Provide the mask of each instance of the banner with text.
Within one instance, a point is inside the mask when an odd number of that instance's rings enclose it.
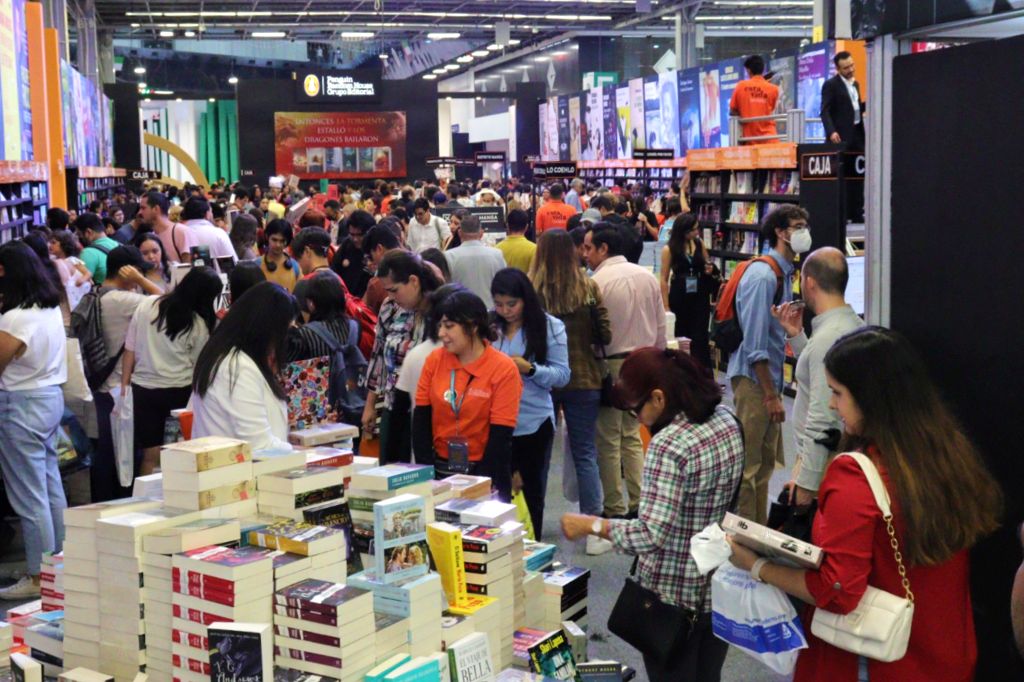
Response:
[[[301,179],[319,178],[346,179],[401,177],[406,176],[406,112],[275,112],[276,173],[280,175],[295,175]]]

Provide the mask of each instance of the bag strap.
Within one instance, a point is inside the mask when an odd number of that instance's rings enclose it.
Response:
[[[886,525],[902,585],[908,601],[914,603],[914,597],[902,558],[894,528],[890,497],[877,469],[871,459],[862,453],[854,452],[848,452],[840,454],[853,458],[861,468],[873,493],[877,505],[881,511]]]

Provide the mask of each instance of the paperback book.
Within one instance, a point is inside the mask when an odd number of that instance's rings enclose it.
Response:
[[[577,682],[581,682],[568,640],[561,629],[550,633],[545,637],[528,648],[528,653],[530,661],[530,669],[534,672],[559,680],[573,680]]]
[[[273,669],[273,631],[269,624],[218,622],[210,625],[208,629],[208,638],[210,673],[211,682],[271,682],[274,676]]]
[[[396,582],[403,579],[425,574],[429,569],[426,537],[426,507],[424,497],[404,494],[374,504],[374,555],[376,575],[386,583]]]
[[[736,541],[763,556],[798,567],[815,569],[820,567],[823,556],[822,550],[816,546],[731,513],[727,512],[721,526],[724,531],[733,535]]]

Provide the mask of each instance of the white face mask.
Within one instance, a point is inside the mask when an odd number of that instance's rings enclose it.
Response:
[[[802,254],[807,252],[811,249],[812,241],[810,230],[806,228],[795,230],[789,242],[792,250],[797,254]]]

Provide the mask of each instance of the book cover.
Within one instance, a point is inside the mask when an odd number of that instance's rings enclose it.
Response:
[[[273,634],[270,624],[230,623],[214,623],[208,627],[208,636],[210,675],[211,682],[270,682],[273,678]]]
[[[344,584],[312,579],[307,579],[278,591],[275,595],[275,603],[286,606],[300,608],[325,613],[338,613],[343,607],[347,614],[354,615],[372,611],[372,592]]]
[[[494,666],[487,636],[478,632],[463,638],[452,644],[448,647],[449,667],[452,682],[493,682],[495,678]]]
[[[546,591],[561,594],[572,593],[581,586],[585,586],[589,582],[590,570],[582,567],[561,566],[551,571],[542,573]]]
[[[249,546],[237,547],[212,546],[199,548],[175,555],[172,560],[173,567],[187,571],[192,571],[228,580],[239,580],[266,572],[272,572],[274,552],[265,548]]]
[[[343,486],[343,473],[336,468],[328,467],[311,467],[281,471],[263,475],[258,480],[258,488],[261,493],[265,491],[294,495],[332,486]]]
[[[393,463],[369,469],[353,474],[350,487],[371,490],[395,490],[418,483],[430,482],[434,477],[434,470],[433,466],[405,463]]]
[[[341,530],[295,521],[282,521],[268,526],[260,530],[249,532],[249,544],[306,556],[344,548],[345,544],[344,534]]]
[[[448,603],[457,605],[465,602],[466,586],[466,577],[462,546],[462,534],[459,528],[447,523],[435,522],[427,526],[427,540],[436,570],[441,575],[442,585],[447,597]]]
[[[385,660],[367,672],[364,678],[364,682],[383,682],[384,676],[410,660],[409,654],[397,654]]]
[[[522,541],[522,524],[514,523],[499,527],[479,525],[461,525],[463,534],[463,551],[472,552],[479,554],[493,554],[507,548],[517,541]]]
[[[426,507],[424,498],[414,495],[400,495],[374,504],[374,554],[376,575],[387,584],[407,578],[425,574],[428,570],[428,551],[426,539]]]
[[[333,467],[338,468],[350,466],[353,462],[354,455],[351,450],[345,449],[326,447],[320,446],[304,452],[307,466],[326,467]]]
[[[822,550],[816,546],[731,513],[727,512],[721,524],[722,529],[727,533],[733,534],[736,541],[764,556],[802,568],[819,568],[823,557]]]
[[[581,663],[577,664],[577,671],[582,682],[623,682],[623,669],[620,663],[612,661],[595,661],[593,662]]]
[[[549,633],[547,631],[535,628],[520,628],[515,631],[513,635],[513,650],[515,658],[527,666],[529,661],[529,649],[547,637]]]
[[[491,493],[491,481],[490,477],[464,474],[457,474],[441,479],[450,485],[454,497],[469,498],[475,499],[485,497]]]
[[[42,666],[36,661],[29,656],[21,653],[12,653],[10,656],[10,664],[11,676],[14,682],[42,682],[43,678]]]
[[[573,680],[577,682],[581,682],[568,640],[562,631],[558,630],[551,633],[528,649],[530,668],[533,672],[560,680]]]

